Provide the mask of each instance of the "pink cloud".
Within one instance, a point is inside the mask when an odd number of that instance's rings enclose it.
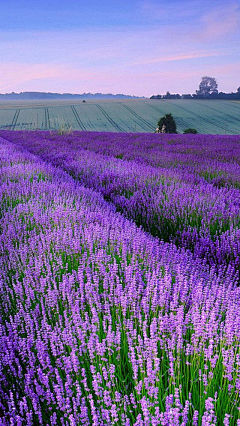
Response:
[[[143,65],[159,63],[164,62],[179,61],[189,59],[195,59],[209,57],[213,57],[226,55],[228,53],[218,50],[211,52],[198,52],[186,54],[182,54],[174,56],[165,56],[158,58],[145,61],[141,61],[132,63],[131,65]]]
[[[8,63],[2,63],[0,69],[0,81],[5,83],[0,85],[0,92],[4,92],[10,90],[18,90],[14,87],[26,87],[26,89],[19,89],[22,90],[28,90],[27,87],[28,83],[36,84],[37,87],[40,84],[44,84],[44,80],[50,80],[48,79],[59,81],[71,81],[92,80],[96,80],[97,76],[97,71],[82,70],[81,68],[75,69],[73,67],[64,65],[44,64],[30,64]]]

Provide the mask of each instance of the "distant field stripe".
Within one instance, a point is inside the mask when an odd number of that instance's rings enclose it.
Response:
[[[193,110],[189,110],[189,109],[183,106],[173,103],[170,101],[168,101],[169,104],[174,105],[174,106],[184,110],[201,120],[204,121],[209,124],[213,125],[218,128],[219,128],[225,131],[225,127],[215,122],[217,121],[214,120],[203,116],[198,113],[193,112]]]
[[[183,129],[189,127],[188,123],[184,120],[186,119],[182,117],[176,117],[177,124],[179,124]],[[148,106],[162,114],[164,116],[166,113],[167,112],[163,110],[157,106],[156,105],[146,104]]]
[[[146,105],[148,106],[159,112],[164,115],[165,115],[165,112],[160,108],[154,105],[148,104]]]
[[[125,127],[125,131],[124,129],[125,132],[129,132],[129,131],[134,133],[136,130],[136,123],[132,124],[131,122],[129,125],[129,123],[123,120],[122,121]]]
[[[176,117],[177,126],[178,124],[182,129],[183,130],[188,128],[189,127],[189,123],[182,117]]]
[[[123,130],[106,112],[99,104],[95,104],[109,122],[120,132],[124,132],[124,128]]]
[[[44,108],[44,117],[45,123],[44,126],[46,130],[47,128],[47,117],[46,108]]]
[[[227,108],[231,107],[236,110],[237,109],[239,113],[238,119],[240,119],[240,101],[232,101],[231,104],[224,100],[225,101],[221,101],[225,103],[224,106],[226,105]],[[235,105],[236,104],[238,105]]]
[[[11,126],[11,130],[14,130],[16,126],[20,111],[20,109],[17,109],[14,115],[13,120]]]
[[[145,130],[150,131],[149,128],[149,127],[153,130],[155,130],[155,126],[150,122],[141,117],[141,116],[134,111],[128,106],[124,104],[121,105],[137,118],[140,120],[141,125]]]
[[[47,107],[47,118],[48,124],[48,128],[50,128],[50,122],[49,111]]]
[[[48,108],[44,108],[44,122],[45,120],[44,126],[46,130],[50,128],[50,125],[49,112]]]
[[[176,122],[184,131],[184,129],[189,127],[189,123],[190,122],[186,121],[186,118],[181,116],[177,116],[176,118]],[[155,105],[147,104],[146,105],[148,106],[162,114],[164,116],[166,113],[167,112],[163,110]]]
[[[212,106],[210,106],[206,104],[204,104],[204,107],[216,112],[223,116],[222,117],[223,122],[227,122],[226,121],[227,116],[230,120],[234,120],[236,122],[232,125],[231,123],[231,127],[237,132],[239,131],[238,128],[235,127],[235,124],[238,124],[239,126],[239,119],[237,117],[233,117],[233,116],[224,111],[224,114],[218,109]],[[195,101],[197,105],[201,105],[202,106],[200,103]],[[240,108],[239,111],[240,113]]]
[[[14,129],[14,124],[15,126],[14,122],[15,124],[15,120],[17,113],[18,110],[16,110],[13,118],[11,126],[12,130]]]
[[[126,130],[127,128],[130,132],[134,132],[135,130],[134,126],[135,127],[133,124],[126,121],[125,122],[125,118],[124,118],[121,120],[123,124],[125,127],[124,131],[127,132],[127,130]],[[121,108],[121,104],[123,103],[120,102],[115,103],[118,105],[118,108]],[[118,112],[118,109],[115,111]]]
[[[86,130],[86,128],[79,116],[77,111],[75,107],[76,106],[71,106],[72,111],[76,120],[78,124],[81,129],[82,130]]]

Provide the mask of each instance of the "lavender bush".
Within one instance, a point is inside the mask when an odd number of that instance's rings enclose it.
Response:
[[[112,202],[120,212],[153,235],[167,242],[172,242],[178,246],[191,250],[195,256],[203,258],[209,265],[227,269],[229,265],[239,272],[240,266],[240,234],[239,230],[240,216],[240,194],[239,190],[240,174],[239,160],[240,156],[239,137],[235,136],[177,135],[149,135],[123,134],[119,135],[82,132],[75,132],[68,137],[44,132],[1,132],[13,141],[37,154],[46,161],[65,170],[85,186],[95,189],[103,195],[105,199]]]
[[[154,183],[165,170],[162,180],[170,185],[178,171],[152,165],[130,160],[120,167],[121,158],[115,159],[105,153],[92,153],[76,146],[68,141],[64,150],[63,137],[59,136],[59,151],[56,136],[38,134],[5,133],[0,145],[1,210],[0,215],[1,282],[0,289],[0,425],[135,425],[239,425],[240,354],[239,349],[240,325],[240,290],[235,265],[229,263],[227,268],[212,266],[192,253],[171,243],[162,241],[137,227],[127,208],[122,209],[132,220],[120,214],[115,187],[128,191],[133,188],[138,194],[156,190]],[[228,197],[238,203],[236,187],[213,188],[211,192],[208,184],[195,186],[196,191],[209,189],[210,201],[203,193],[199,208],[206,224],[213,215],[209,205],[219,213],[219,238],[213,244],[226,237],[226,232],[232,237],[229,253],[238,251],[234,242],[238,238],[237,207],[232,206],[225,212],[222,205],[214,205]],[[180,185],[175,184],[176,190],[188,195],[186,184],[192,180],[182,178],[179,172]],[[224,231],[222,215],[232,221],[229,230]],[[107,179],[107,160],[113,177],[104,185],[103,175]],[[112,183],[114,198],[109,188]],[[81,180],[79,171],[85,171]]]

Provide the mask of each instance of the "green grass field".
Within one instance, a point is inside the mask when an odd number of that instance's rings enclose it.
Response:
[[[117,100],[93,100],[84,102],[71,100],[63,101],[23,101],[19,102],[11,101],[0,102],[0,129],[19,130],[23,129],[32,130],[36,129],[47,130],[63,128],[69,128],[76,130],[122,132],[154,132],[160,117],[167,113],[171,112],[176,120],[178,132],[183,134],[183,130],[189,127],[197,128],[198,133],[207,134],[240,134],[240,101],[210,100],[152,100],[148,99],[140,100]]]

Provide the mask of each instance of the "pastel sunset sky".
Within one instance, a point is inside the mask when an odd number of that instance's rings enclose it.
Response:
[[[201,1],[189,0],[45,0],[38,1],[25,0],[0,0],[0,92],[40,91],[81,93],[85,92],[120,93],[142,96],[166,93],[167,89],[172,93],[194,93],[203,75],[217,78],[219,91],[235,92],[240,85],[240,0],[205,0]]]

